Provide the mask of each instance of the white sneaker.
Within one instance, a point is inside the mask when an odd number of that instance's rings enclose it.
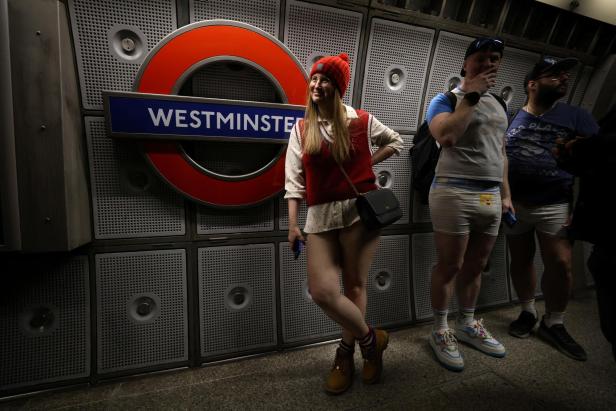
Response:
[[[504,346],[499,342],[484,328],[482,319],[476,321],[471,325],[467,325],[456,322],[457,339],[472,346],[477,349],[489,355],[500,358],[504,357],[506,352]]]
[[[464,367],[464,362],[461,354],[458,349],[458,345],[453,330],[448,329],[441,331],[433,331],[429,339],[430,345],[432,348],[438,361],[446,368],[452,371],[462,371]]]

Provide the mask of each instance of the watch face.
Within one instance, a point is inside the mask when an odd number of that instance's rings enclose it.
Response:
[[[478,100],[479,102],[480,97],[479,93],[475,92],[473,92],[465,94],[464,98],[466,99],[473,105],[477,104]]]

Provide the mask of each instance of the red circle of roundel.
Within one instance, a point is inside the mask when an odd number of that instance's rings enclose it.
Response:
[[[137,92],[161,94],[172,94],[174,87],[185,72],[198,62],[214,57],[221,56],[239,57],[255,63],[269,72],[271,76],[277,80],[286,96],[289,104],[304,105],[306,96],[307,78],[302,67],[284,45],[266,33],[247,24],[232,22],[211,21],[192,24],[172,35],[148,55],[142,67],[134,88]],[[259,203],[277,194],[283,189],[285,156],[281,154],[275,163],[261,173],[245,180],[223,180],[204,173],[196,168],[184,157],[176,143],[168,142],[145,142],[144,147],[145,155],[160,175],[177,190],[184,195],[207,204],[224,207],[245,206]]]

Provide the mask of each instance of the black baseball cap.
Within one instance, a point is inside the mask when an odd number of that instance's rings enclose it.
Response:
[[[546,74],[557,72],[570,70],[578,64],[579,60],[576,58],[566,58],[558,60],[552,57],[543,57],[540,61],[536,63],[532,70],[525,75],[524,86],[525,93],[527,90],[528,82],[532,80],[536,80]]]
[[[545,74],[550,73],[564,71],[568,71],[575,67],[579,62],[578,58],[565,58],[560,60],[550,57],[545,57],[535,64],[533,68],[526,76],[525,81],[525,86],[530,80],[535,80],[539,78]]]
[[[504,42],[501,38],[497,37],[479,37],[472,41],[467,48],[464,58],[465,60],[471,55],[479,51],[485,50],[489,50],[498,52],[502,58],[504,46]],[[465,77],[465,70],[461,68],[460,74]]]

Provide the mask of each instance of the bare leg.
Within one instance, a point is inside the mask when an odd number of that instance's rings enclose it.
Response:
[[[338,323],[343,329],[347,329],[354,336],[358,338],[367,334],[369,330],[361,310],[347,297],[340,293],[339,274],[341,270],[341,264],[340,257],[342,253],[338,237],[338,230],[308,235],[307,244],[308,278],[309,289],[312,298],[328,316]]]
[[[462,267],[464,257],[469,237],[468,235],[455,235],[438,232],[434,232],[434,237],[437,254],[437,264],[433,267],[431,279],[431,300],[433,309],[440,310],[447,310],[452,293],[454,279]]]
[[[481,283],[481,274],[487,263],[497,237],[481,233],[471,233],[469,239],[462,267],[456,280],[456,291],[460,308],[474,308],[480,291]]]
[[[556,236],[538,232],[539,243],[545,268],[541,283],[546,303],[546,312],[564,312],[566,308],[572,286],[571,259],[571,244],[567,239]]]
[[[345,296],[357,306],[365,319],[367,300],[366,284],[371,264],[378,245],[380,231],[367,231],[361,222],[357,222],[351,226],[340,231],[339,240],[343,255],[342,262],[342,271]],[[353,333],[347,329],[343,329],[342,336],[344,341],[349,345],[353,345],[354,341]]]
[[[534,265],[535,245],[534,230],[523,234],[507,236],[508,243],[511,259],[510,272],[514,288],[518,296],[521,301],[528,301],[535,298],[537,279],[537,274]]]

